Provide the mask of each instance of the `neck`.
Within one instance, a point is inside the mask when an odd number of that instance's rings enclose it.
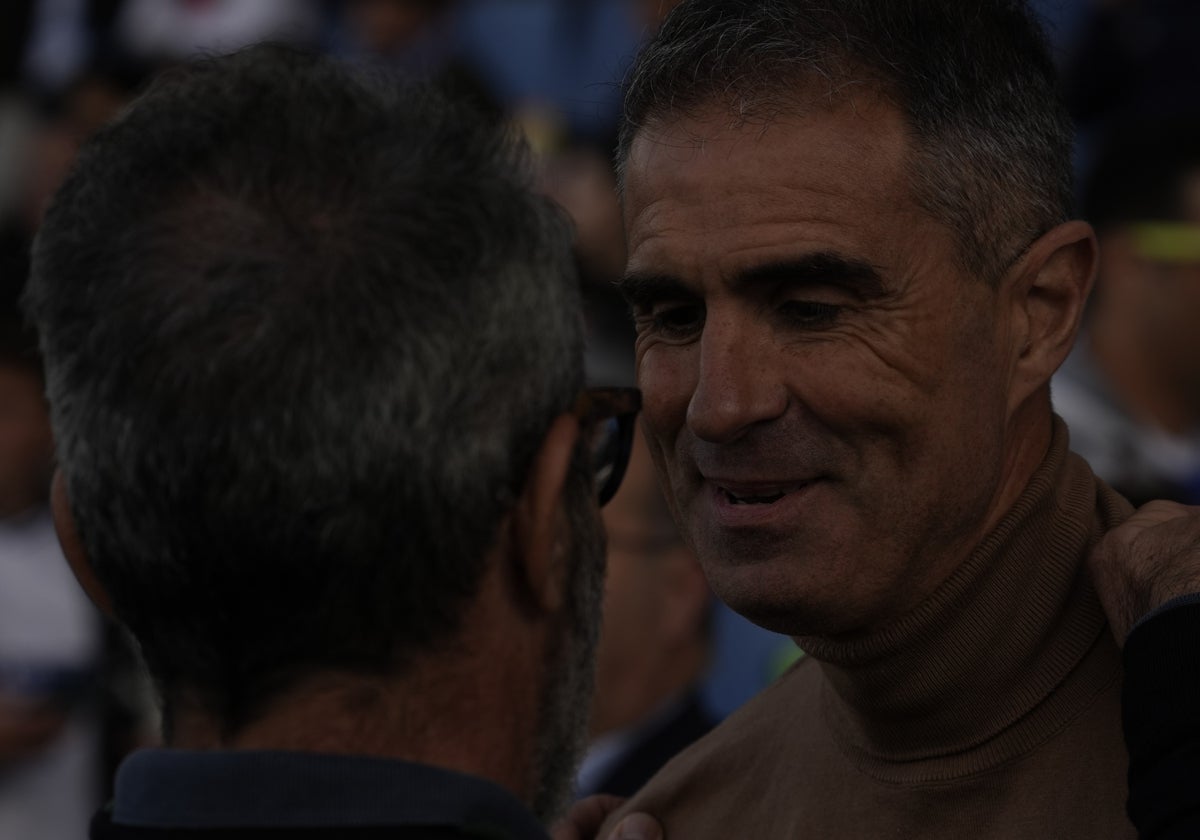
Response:
[[[961,556],[963,562],[976,549],[979,542],[996,528],[1026,492],[1035,475],[1044,464],[1051,449],[1055,434],[1056,421],[1052,411],[1048,386],[1045,386],[1022,404],[1009,425],[1006,455],[997,493],[990,508],[988,516],[975,540]]]
[[[531,693],[521,705],[504,702],[505,692],[513,692],[513,686],[471,684],[428,673],[407,674],[401,679],[323,672],[302,679],[255,720],[230,735],[223,734],[219,721],[184,702],[173,703],[172,747],[184,749],[261,750],[373,756],[422,763],[486,778],[507,788],[527,803],[532,798],[534,719],[539,699]]]
[[[546,677],[547,633],[497,612],[508,609],[501,596],[491,597],[493,587],[485,581],[475,602],[465,612],[459,637],[412,661],[399,675],[377,675],[329,670],[314,672],[295,681],[252,720],[230,734],[216,717],[189,699],[187,692],[172,692],[170,746],[179,749],[296,751],[371,756],[412,761],[482,777],[505,787],[529,805],[538,787],[536,739],[543,702],[539,691]]]
[[[1058,423],[1049,453],[1013,507],[952,576],[917,609],[889,625],[852,640],[804,638],[801,646],[820,663],[831,690],[828,709],[840,741],[859,763],[898,781],[927,771],[937,762],[937,773],[973,773],[1015,758],[1028,744],[1048,736],[1069,716],[1062,703],[1087,704],[1094,688],[1113,681],[1118,657],[1090,658],[1086,668],[1079,664],[1104,640],[1104,615],[1083,574],[1082,559],[1104,530],[1129,513],[1127,504],[1098,484],[1084,462],[1068,453],[1065,427]],[[1080,691],[1045,703],[1072,672]]]

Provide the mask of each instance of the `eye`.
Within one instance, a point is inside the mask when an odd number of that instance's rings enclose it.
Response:
[[[691,303],[672,303],[655,305],[647,316],[649,329],[659,335],[669,338],[678,338],[693,335],[702,329],[705,318],[705,311],[702,305]]]
[[[827,327],[835,323],[842,313],[844,306],[817,301],[795,300],[787,300],[780,304],[778,308],[779,313],[787,324],[797,328],[810,329]]]

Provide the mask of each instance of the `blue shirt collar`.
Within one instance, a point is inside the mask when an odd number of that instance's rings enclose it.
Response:
[[[512,794],[488,780],[444,769],[394,759],[295,752],[247,751],[195,751],[158,749],[138,751],[127,759],[118,771],[112,814],[115,823],[136,827],[194,829],[229,828],[391,826],[416,825],[458,828],[468,834],[492,838],[546,838],[545,830]]]

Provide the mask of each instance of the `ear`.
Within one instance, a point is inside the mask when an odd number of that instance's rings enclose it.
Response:
[[[1009,274],[1013,320],[1012,344],[1013,354],[1013,376],[1009,408],[1010,415],[1032,395],[1045,386],[1072,349],[1095,278],[1098,261],[1098,246],[1092,227],[1081,221],[1071,221],[1056,227],[1038,239]]]
[[[555,419],[534,458],[522,492],[515,505],[511,520],[512,550],[518,578],[523,584],[537,609],[552,614],[563,609],[569,547],[564,528],[562,495],[579,433],[578,419],[573,415],[564,413]]]
[[[71,509],[66,486],[66,480],[61,470],[55,469],[51,486],[51,510],[56,532],[64,555],[75,577],[93,603],[109,618],[115,618],[109,595],[96,577],[78,534]]]

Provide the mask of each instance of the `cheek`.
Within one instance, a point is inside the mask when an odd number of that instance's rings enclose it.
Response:
[[[646,350],[639,346],[637,361],[638,384],[643,393],[642,428],[664,498],[676,522],[681,521],[681,505],[678,497],[681,485],[676,454],[676,443],[686,424],[687,413],[696,382],[696,368],[692,361],[697,358],[691,348],[658,345]]]
[[[878,347],[864,342],[839,342],[807,347],[803,353],[793,352],[788,360],[789,373],[787,386],[790,396],[810,419],[828,434],[859,442],[878,436],[892,438],[922,425],[930,412],[936,386],[932,388],[909,368],[895,364],[895,358],[884,355]]]
[[[681,347],[657,344],[647,347],[639,346],[637,358],[637,380],[643,395],[642,417],[647,431],[647,438],[652,452],[670,452],[675,438],[686,422],[687,410],[695,388],[696,372],[694,361],[698,357],[691,346]]]

